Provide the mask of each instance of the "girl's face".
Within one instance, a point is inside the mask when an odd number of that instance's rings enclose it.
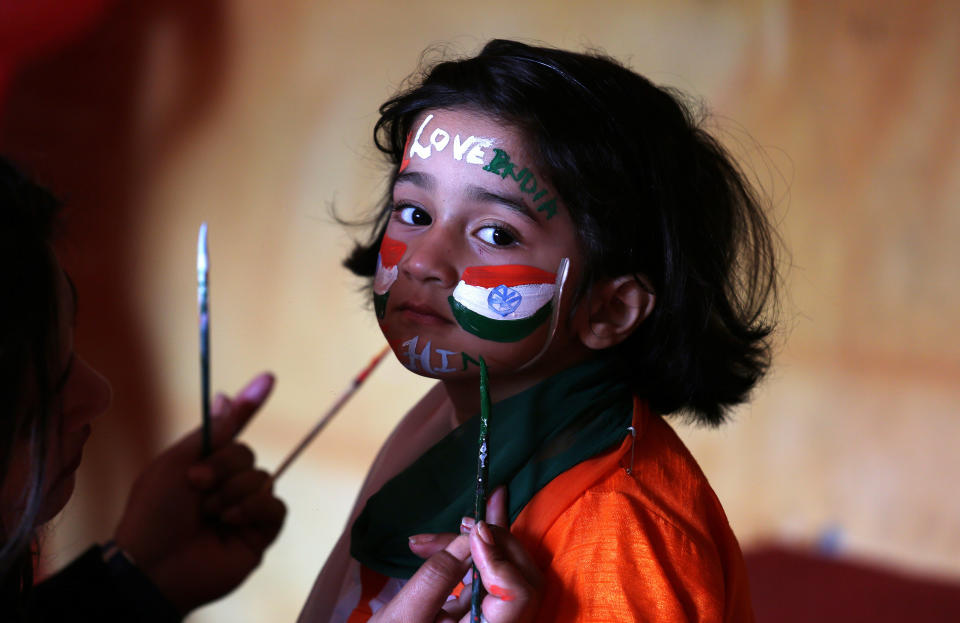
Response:
[[[60,351],[55,367],[56,391],[50,406],[52,416],[47,429],[47,452],[40,512],[37,519],[39,523],[46,522],[61,511],[74,491],[75,473],[81,461],[83,448],[91,432],[91,421],[107,410],[111,399],[111,390],[107,380],[75,353],[73,347],[73,329],[76,301],[75,293],[64,272],[58,268],[58,327]],[[10,469],[0,491],[4,523],[8,525],[22,510],[21,494],[29,482],[31,446],[29,440],[23,440],[15,447]]]
[[[467,109],[426,111],[413,125],[397,180],[392,190],[393,208],[381,248],[374,284],[375,309],[382,329],[398,359],[417,374],[446,380],[476,377],[478,356],[484,356],[492,376],[516,373],[536,356],[547,342],[557,283],[556,274],[563,258],[569,259],[570,271],[559,305],[559,326],[546,354],[523,373],[536,375],[545,361],[562,362],[580,352],[564,321],[583,264],[572,220],[557,196],[534,165],[534,159],[520,131],[489,116]]]

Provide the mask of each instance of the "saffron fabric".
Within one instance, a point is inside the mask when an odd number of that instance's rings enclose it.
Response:
[[[511,528],[545,574],[544,593],[536,621],[557,623],[651,621],[716,623],[750,622],[754,620],[743,556],[719,502],[702,471],[670,426],[636,399],[633,423],[637,438],[626,437],[618,447],[582,463],[553,480],[524,509]]]

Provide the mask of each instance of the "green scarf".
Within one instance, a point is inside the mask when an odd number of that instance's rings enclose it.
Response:
[[[489,421],[489,491],[507,482],[511,522],[517,517],[528,501],[557,475],[623,440],[632,417],[632,396],[626,382],[605,361],[597,359],[572,367],[522,392],[493,405]],[[479,418],[476,414],[432,447],[404,471],[393,478],[369,499],[351,530],[351,555],[370,569],[389,577],[409,578],[424,561],[409,551],[408,536],[421,533],[458,532],[462,516],[473,516],[479,429]]]

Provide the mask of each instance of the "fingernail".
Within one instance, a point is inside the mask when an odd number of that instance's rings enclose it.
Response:
[[[475,524],[475,519],[469,516],[465,516],[461,519],[460,530],[461,534],[468,534],[472,531]]]
[[[486,522],[481,521],[477,523],[477,531],[481,539],[487,544],[491,546],[495,545],[495,542],[493,534]]]
[[[226,396],[222,393],[218,392],[215,396],[211,409],[212,415],[216,417],[222,416],[225,410],[226,406]]]
[[[273,384],[273,377],[269,374],[261,374],[248,384],[243,390],[241,394],[241,399],[252,402],[261,402],[265,399]]]
[[[413,535],[408,538],[410,545],[421,545],[430,543],[434,541],[437,535],[431,534],[419,534],[417,535]]]

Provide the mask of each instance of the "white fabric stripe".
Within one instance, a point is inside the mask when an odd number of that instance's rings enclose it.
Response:
[[[453,292],[454,299],[468,309],[489,319],[502,320],[513,320],[526,318],[531,316],[552,299],[555,288],[555,284],[530,284],[514,286],[510,289],[519,292],[522,298],[520,304],[516,310],[505,316],[490,308],[487,300],[492,289],[469,285],[461,279]]]
[[[339,595],[330,617],[327,623],[345,623],[348,619],[350,615],[359,603],[362,591],[360,572],[360,566],[358,562],[351,558],[347,572]]]

